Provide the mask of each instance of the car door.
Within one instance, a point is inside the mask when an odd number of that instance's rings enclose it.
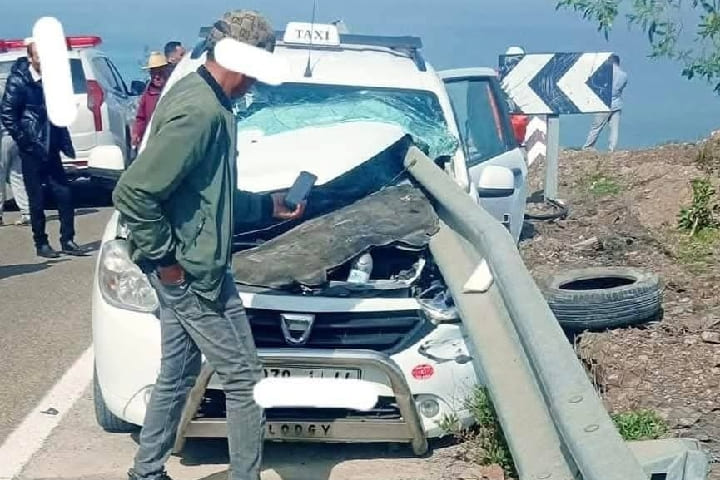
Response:
[[[111,60],[107,59],[111,69],[115,76],[117,81],[121,86],[125,93],[123,107],[127,125],[130,125],[134,122],[138,102],[141,96],[133,95],[130,91],[127,84],[117,68]]]
[[[97,78],[104,90],[110,132],[112,136],[114,144],[123,149],[126,149],[126,131],[128,122],[126,110],[129,96],[125,85],[114,66],[107,57],[101,56],[96,56],[91,61],[95,73]]]
[[[471,192],[485,209],[506,226],[517,242],[523,227],[527,193],[527,170],[525,154],[514,137],[505,97],[493,69],[472,68],[439,72],[451,102],[460,135],[471,185]]]

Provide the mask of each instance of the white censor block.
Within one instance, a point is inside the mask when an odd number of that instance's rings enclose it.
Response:
[[[78,105],[76,104],[66,40],[62,25],[55,17],[43,17],[36,22],[33,28],[33,38],[41,64],[42,82],[47,110],[50,122],[59,127],[69,127],[74,121],[78,112]]]
[[[323,379],[303,378],[267,378],[260,381],[254,389],[254,396],[256,403],[265,409],[270,408],[338,408],[362,411],[369,411],[377,404],[378,394],[374,385],[366,381],[354,379],[337,379],[327,378]]]
[[[264,49],[252,46],[230,38],[224,38],[217,43],[214,50],[216,61],[223,67],[231,71],[244,74],[266,84],[276,86],[288,80],[290,73],[289,63],[280,57]]]

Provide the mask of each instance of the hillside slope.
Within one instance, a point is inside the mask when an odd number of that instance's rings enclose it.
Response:
[[[550,222],[533,222],[534,232],[520,244],[523,257],[536,278],[570,268],[590,266],[630,266],[643,268],[659,274],[664,284],[664,317],[661,322],[637,328],[583,335],[577,341],[578,353],[588,366],[612,413],[651,408],[666,419],[674,434],[698,438],[720,461],[720,294],[720,270],[718,260],[720,234],[715,230],[704,231],[694,238],[678,229],[678,213],[692,202],[691,180],[704,177],[717,187],[720,152],[720,136],[705,143],[663,146],[655,149],[608,154],[568,151],[561,154],[559,196],[570,204],[570,212],[566,219]],[[541,190],[545,165],[534,166],[531,172],[533,191]],[[720,478],[720,472],[715,471],[712,478]]]

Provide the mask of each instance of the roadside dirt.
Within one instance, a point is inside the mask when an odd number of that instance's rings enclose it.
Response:
[[[707,177],[718,186],[717,167],[720,163],[720,136],[711,143],[670,145],[642,151],[618,152],[613,154],[567,151],[561,155],[559,197],[569,203],[570,213],[565,219],[549,222],[533,222],[530,237],[521,243],[521,251],[528,267],[536,278],[571,268],[591,266],[632,266],[658,273],[664,284],[664,317],[661,322],[636,328],[581,335],[576,342],[578,354],[584,360],[610,411],[615,413],[646,408],[654,410],[667,420],[673,435],[696,438],[704,443],[716,462],[720,461],[720,275],[717,255],[720,251],[717,233],[704,235],[701,240],[693,240],[677,230],[678,214],[692,199],[691,179]],[[531,171],[531,192],[540,191],[544,178],[544,165],[534,165]],[[720,466],[716,465],[711,478],[720,480]],[[710,154],[701,158],[703,166],[698,163],[698,154],[703,149]]]

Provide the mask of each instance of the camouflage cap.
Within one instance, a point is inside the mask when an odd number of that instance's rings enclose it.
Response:
[[[209,33],[205,43],[207,49],[212,51],[217,43],[224,38],[230,38],[268,51],[273,53],[275,47],[276,41],[275,33],[272,26],[268,20],[258,12],[250,10],[235,10],[224,14],[223,17],[214,24]]]

